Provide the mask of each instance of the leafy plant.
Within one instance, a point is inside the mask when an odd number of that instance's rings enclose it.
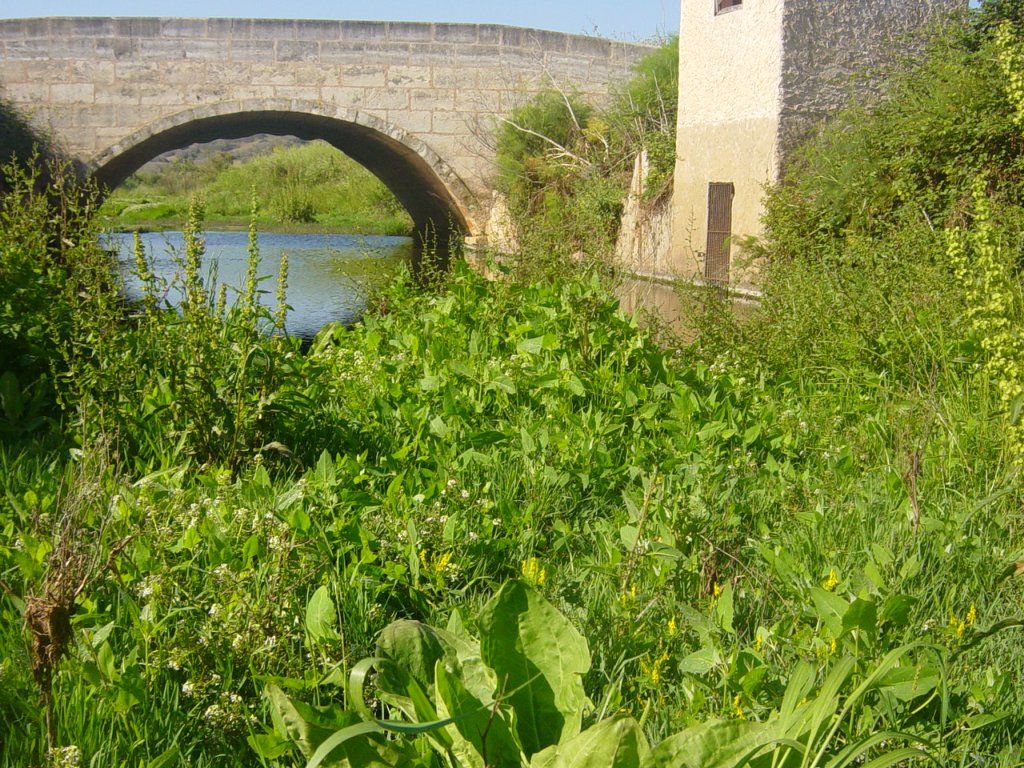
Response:
[[[745,719],[713,720],[695,725],[651,747],[636,720],[620,713],[581,729],[586,702],[581,679],[591,664],[588,645],[571,624],[524,580],[504,584],[477,617],[480,641],[468,636],[456,612],[445,631],[413,621],[397,621],[384,630],[377,642],[377,657],[360,661],[352,670],[347,694],[351,707],[361,720],[332,709],[340,729],[330,733],[322,716],[285,696],[277,686],[268,686],[266,694],[274,710],[278,737],[288,737],[308,759],[307,768],[329,765],[424,765],[424,752],[402,737],[418,736],[445,764],[467,766],[530,766],[549,768],[590,765],[708,767],[750,765],[847,766],[871,756],[875,765],[893,765],[911,758],[928,757],[926,741],[910,734],[880,728],[864,737],[848,730],[871,695],[925,698],[941,683],[941,672],[912,668],[916,680],[908,691],[900,662],[914,647],[896,649],[861,678],[853,657],[840,658],[819,685],[812,665],[802,663],[792,674],[778,712],[760,724]],[[399,717],[377,718],[367,709],[365,683],[375,669],[374,699]],[[853,625],[870,629],[860,617]]]

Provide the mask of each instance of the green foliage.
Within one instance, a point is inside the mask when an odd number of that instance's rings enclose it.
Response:
[[[524,275],[547,271],[557,264],[606,257],[615,243],[623,201],[629,185],[637,153],[647,152],[650,168],[645,194],[648,200],[663,195],[669,187],[675,164],[675,135],[678,69],[678,42],[674,40],[657,49],[638,63],[635,76],[610,98],[611,105],[603,110],[582,102],[576,95],[552,87],[518,108],[498,125],[496,143],[499,186],[508,198],[519,238],[518,268]]]
[[[661,349],[617,307],[598,281],[490,282],[457,265],[440,292],[421,294],[408,274],[380,296],[383,312],[352,329],[326,328],[304,356],[279,340],[243,335],[246,300],[224,320],[197,302],[193,319],[157,313],[109,329],[132,340],[133,379],[94,408],[95,419],[119,417],[120,471],[103,476],[95,514],[106,522],[96,540],[111,566],[82,593],[74,625],[79,642],[53,681],[60,739],[98,762],[157,758],[173,750],[196,765],[294,764],[311,758],[341,728],[349,759],[428,764],[441,748],[471,762],[497,699],[505,727],[491,726],[487,747],[528,745],[538,766],[605,757],[614,743],[625,761],[649,743],[656,764],[762,746],[785,761],[841,765],[846,758],[884,759],[878,733],[894,756],[923,737],[944,760],[978,753],[1012,765],[999,751],[1020,735],[1019,658],[1012,638],[985,632],[1019,613],[1019,580],[991,580],[1021,558],[1012,544],[1018,493],[1000,464],[993,402],[969,372],[952,365],[917,399],[884,377],[833,381],[779,374],[736,356],[708,365],[688,351]],[[0,626],[19,627],[25,589],[45,572],[63,453],[40,459],[9,452],[0,468],[0,576],[11,590],[0,597]],[[14,630],[0,650],[22,724],[0,746],[0,762],[41,752],[40,715]],[[389,710],[373,714],[424,731],[412,740],[358,715],[359,694],[345,699],[345,682],[370,655],[400,660],[409,677],[384,678],[388,665],[374,667]],[[457,662],[438,677],[436,655],[451,644]],[[541,671],[552,690],[516,689]],[[913,476],[920,513],[915,524],[908,487]],[[793,741],[814,746],[799,756],[785,756]],[[476,619],[461,630],[455,607]],[[935,648],[903,648],[918,639]]]
[[[259,224],[264,228],[329,228],[333,231],[392,234],[407,234],[412,226],[408,216],[388,189],[363,167],[325,143],[319,141],[285,148],[241,162],[234,162],[223,152],[200,163],[182,159],[172,162],[158,172],[136,174],[111,193],[101,209],[109,225],[122,227],[142,225],[181,226],[186,217],[189,201],[193,197],[204,198],[206,219],[221,226],[243,225],[250,209],[249,191],[255,189],[263,213]]]
[[[1000,230],[998,237],[1007,262],[1020,262],[1024,255],[1024,210],[1019,203],[1024,184],[1022,140],[1007,93],[994,32],[968,41],[962,25],[955,24],[932,37],[921,59],[893,72],[886,99],[873,105],[850,107],[789,159],[783,181],[766,195],[766,238],[751,250],[765,259],[761,318],[740,335],[757,350],[761,360],[779,371],[836,368],[884,373],[912,389],[928,388],[932,358],[953,358],[965,299],[964,285],[953,278],[943,231],[969,219],[975,177],[986,178]]]
[[[992,179],[995,193],[1012,201],[1024,182],[1020,135],[1008,105],[994,43],[990,39],[977,51],[965,46],[955,26],[932,40],[922,60],[892,74],[888,98],[870,108],[853,106],[836,118],[820,135],[798,151],[787,166],[784,182],[767,196],[768,253],[775,261],[793,257],[846,260],[859,255],[843,253],[862,238],[884,239],[916,225],[937,227],[958,217],[976,175]],[[1013,231],[1020,229],[1020,215],[1015,213],[1008,223]]]
[[[969,280],[955,278],[944,230],[960,228],[973,260],[995,244],[1008,271],[1019,261],[1013,154],[993,137],[992,158],[926,159],[923,129],[892,167],[920,200],[886,197],[885,183],[852,175],[875,212],[868,218],[828,174],[846,167],[837,137],[815,182],[793,179],[822,219],[804,218],[798,204],[776,226],[800,251],[775,250],[763,304],[748,325],[730,324],[722,304],[701,296],[710,330],[692,347],[665,347],[621,311],[597,276],[488,281],[459,264],[427,292],[405,273],[376,298],[376,311],[354,328],[326,327],[307,350],[262,332],[275,322],[254,304],[255,276],[248,279],[234,308],[206,288],[197,224],[182,256],[188,300],[181,314],[161,309],[163,291],[140,249],[136,268],[148,291],[139,306],[122,306],[81,195],[23,195],[3,200],[4,336],[20,392],[51,391],[38,425],[23,407],[0,449],[0,717],[0,765],[44,764],[47,728],[25,649],[26,599],[61,569],[59,535],[69,477],[89,480],[82,550],[95,554],[95,570],[75,600],[69,652],[52,674],[56,745],[92,765],[293,766],[307,764],[467,764],[602,765],[882,765],[915,763],[1016,766],[1024,733],[1020,604],[1024,596],[1020,474],[1005,452],[1005,402],[970,315]],[[992,137],[1010,134],[1013,108],[1003,90],[970,97],[993,108]],[[910,100],[908,109],[943,135],[974,135]],[[967,78],[955,37],[933,72]],[[960,163],[990,172],[983,209]],[[956,94],[937,84],[907,89],[945,107]],[[871,152],[872,137],[853,126],[850,146]],[[47,425],[66,443],[38,440]]]
[[[634,77],[613,94],[613,103],[607,120],[611,133],[612,153],[628,160],[639,146],[647,151],[650,164],[649,176],[646,182],[645,196],[649,199],[657,198],[670,189],[676,163],[675,142],[678,95],[679,47],[677,39],[663,45],[636,63]]]
[[[446,631],[412,621],[397,621],[386,628],[377,642],[377,656],[355,664],[346,694],[361,723],[335,711],[339,730],[332,732],[303,714],[311,708],[286,697],[276,685],[265,691],[275,713],[276,736],[292,741],[309,761],[307,766],[425,765],[424,752],[404,739],[383,740],[385,733],[418,738],[447,765],[466,766],[565,768],[594,765],[633,768],[664,766],[698,768],[739,765],[776,766],[844,766],[872,757],[875,765],[893,765],[910,758],[931,758],[928,742],[921,737],[884,728],[900,698],[924,707],[944,682],[941,669],[905,663],[915,647],[896,648],[877,664],[860,671],[853,657],[840,658],[819,681],[811,664],[799,663],[790,679],[779,709],[765,722],[715,719],[686,728],[651,747],[637,721],[621,712],[580,731],[585,702],[581,678],[591,664],[588,645],[565,618],[531,586],[522,580],[506,582],[483,608],[478,619],[479,641],[466,634],[456,613]],[[857,603],[849,606],[840,600],[850,632],[876,632],[877,619]],[[377,718],[367,709],[365,685],[370,670],[376,670],[374,697],[394,714],[386,719]],[[873,715],[875,702],[886,702],[889,717]],[[872,721],[861,735],[852,723],[866,717]]]
[[[1006,21],[1018,28],[1024,23],[1024,3],[1019,0],[982,0],[978,9],[973,12],[971,20],[971,31],[975,32],[982,38],[988,36]]]
[[[117,313],[110,258],[94,245],[98,232],[93,222],[95,195],[87,188],[79,188],[71,167],[51,165],[46,186],[39,179],[41,171],[11,162],[2,169],[9,187],[0,204],[0,286],[3,296],[0,305],[0,437],[9,438],[41,430],[55,414],[55,401],[66,391],[61,382],[70,382],[67,360],[79,353],[87,355],[104,348],[104,336],[82,338],[83,324],[94,323],[96,328],[106,326]],[[53,200],[58,201],[58,208],[50,207]]]
[[[500,123],[497,141],[498,166],[501,174],[500,182],[507,192],[517,192],[523,187],[540,187],[558,177],[559,160],[572,161],[571,148],[581,142],[593,109],[583,103],[575,96],[552,89],[543,92],[524,105],[514,110],[509,118]]]

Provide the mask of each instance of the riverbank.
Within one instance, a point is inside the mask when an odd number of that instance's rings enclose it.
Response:
[[[249,224],[254,203],[259,211],[258,224],[262,232],[408,235],[412,230],[412,220],[387,188],[363,167],[329,145],[320,141],[276,147],[268,153],[237,160],[228,152],[189,154],[155,166],[158,170],[141,170],[111,192],[100,209],[99,222],[106,228],[123,231],[182,229],[192,201],[200,202],[207,227],[220,230],[245,230]]]
[[[260,233],[271,234],[315,235],[354,235],[411,237],[413,232],[402,219],[391,222],[394,226],[379,220],[366,222],[351,219],[327,222],[291,222],[261,219],[258,224]],[[185,222],[179,219],[129,219],[105,217],[100,219],[101,226],[107,231],[130,232],[158,232],[181,231]],[[249,219],[241,217],[208,217],[206,223],[207,229],[228,232],[243,232],[248,230]]]

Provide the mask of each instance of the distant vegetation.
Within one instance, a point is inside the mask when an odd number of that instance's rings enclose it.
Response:
[[[181,155],[155,169],[144,168],[111,193],[100,211],[105,225],[115,228],[181,228],[192,198],[203,200],[209,227],[244,228],[248,223],[253,190],[260,203],[260,228],[265,231],[326,231],[357,234],[408,234],[412,227],[411,220],[390,191],[366,169],[324,142],[316,141],[305,144],[276,147],[268,154],[238,161],[228,152],[195,156]]]

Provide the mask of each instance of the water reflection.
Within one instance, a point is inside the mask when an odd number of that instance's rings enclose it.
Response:
[[[260,255],[259,278],[259,299],[262,304],[272,310],[275,304],[277,274],[282,254],[288,257],[287,303],[290,307],[286,321],[286,330],[291,335],[310,338],[324,325],[331,322],[354,323],[363,315],[370,293],[388,282],[402,263],[412,260],[412,241],[409,237],[268,233],[257,236]],[[214,295],[213,281],[227,285],[229,305],[246,281],[248,236],[246,232],[206,232],[204,266]],[[142,238],[154,274],[168,283],[166,302],[176,307],[181,301],[181,259],[184,253],[182,232],[153,232],[143,234]],[[117,252],[128,299],[142,298],[141,284],[135,274],[131,233],[112,233],[107,247]]]

